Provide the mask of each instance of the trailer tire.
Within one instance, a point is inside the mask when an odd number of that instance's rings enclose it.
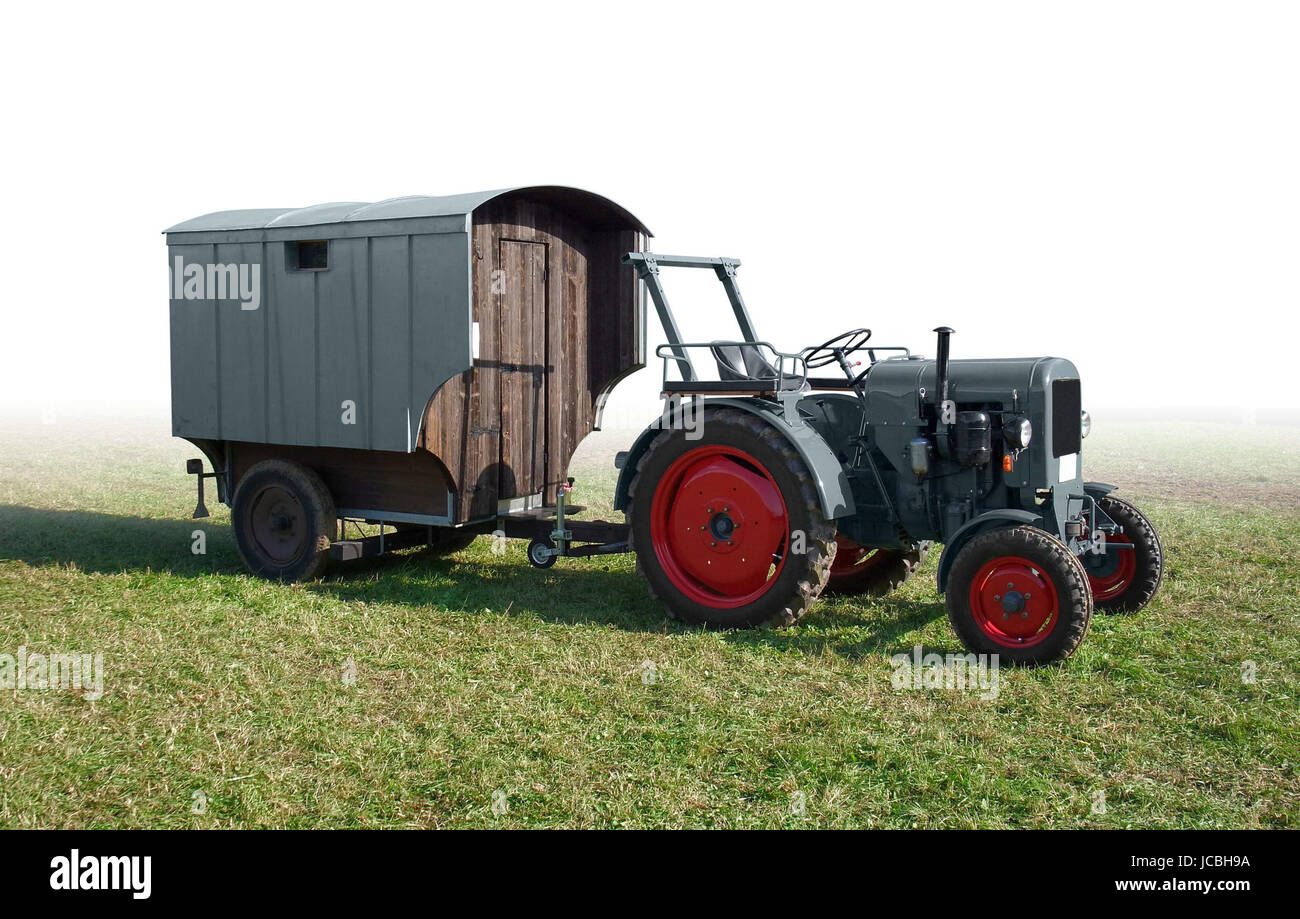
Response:
[[[965,646],[973,652],[999,655],[999,659],[1015,664],[1034,666],[1065,660],[1077,649],[1088,629],[1094,609],[1090,587],[1083,565],[1058,538],[1032,526],[1000,527],[975,536],[961,547],[951,569],[946,591],[946,605],[952,627]]]
[[[790,626],[805,614],[825,587],[835,550],[835,523],[823,517],[820,500],[807,465],[784,435],[757,416],[739,409],[706,409],[702,440],[688,440],[683,430],[669,430],[657,435],[639,461],[629,489],[629,543],[651,593],[673,618],[714,628],[744,628],[762,625]],[[688,481],[702,484],[695,495],[680,487]]]
[[[914,549],[907,551],[875,549],[859,560],[854,557],[865,549],[842,535],[836,535],[837,548],[824,594],[843,596],[883,596],[902,586],[923,566],[932,543],[923,541]]]
[[[232,526],[238,551],[250,572],[263,578],[285,581],[306,581],[318,577],[328,564],[330,546],[337,533],[337,515],[333,498],[319,475],[309,468],[293,461],[270,459],[255,464],[242,477],[236,489],[232,509]]]
[[[1083,556],[1083,565],[1088,574],[1096,608],[1103,613],[1132,613],[1143,609],[1156,594],[1162,582],[1164,561],[1163,548],[1154,526],[1135,506],[1109,493],[1097,501],[1099,508],[1123,528],[1123,535],[1108,538],[1108,542],[1131,543],[1134,548],[1121,550],[1114,563],[1102,569],[1095,568],[1096,557]]]

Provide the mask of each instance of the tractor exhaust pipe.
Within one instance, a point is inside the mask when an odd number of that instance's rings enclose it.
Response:
[[[949,400],[949,339],[954,330],[947,326],[934,329],[937,334],[936,372],[937,406],[941,414],[944,406]]]

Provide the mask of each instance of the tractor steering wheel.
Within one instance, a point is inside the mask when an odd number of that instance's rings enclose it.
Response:
[[[837,361],[839,354],[847,355],[861,349],[872,335],[871,329],[859,328],[838,335],[819,346],[805,349],[802,354],[806,368],[813,369],[822,367]]]

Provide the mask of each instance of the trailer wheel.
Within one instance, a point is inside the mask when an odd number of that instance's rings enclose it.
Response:
[[[265,578],[287,581],[309,580],[318,576],[328,564],[330,546],[337,532],[337,517],[333,499],[324,483],[314,471],[295,462],[273,459],[256,463],[242,478],[236,490],[232,507],[232,525],[238,550],[250,572]]]
[[[916,548],[907,552],[863,546],[838,533],[836,539],[837,548],[824,593],[851,596],[859,595],[882,596],[902,586],[920,569],[928,554],[931,543],[923,542]]]
[[[736,409],[717,409],[705,414],[703,440],[687,440],[683,430],[668,430],[657,436],[641,459],[629,488],[629,540],[652,595],[662,603],[670,616],[694,623],[721,628],[792,625],[809,609],[826,584],[834,549],[834,523],[825,519],[807,465],[781,433],[757,417]]]
[[[960,549],[951,569],[945,596],[950,623],[965,646],[972,652],[994,654],[1014,664],[1040,665],[1068,658],[1084,639],[1094,607],[1088,580],[1081,563],[1062,542],[1046,532],[1029,526],[1003,527],[974,537]]]
[[[1132,544],[1132,549],[1120,549],[1113,553],[1083,555],[1081,560],[1088,575],[1096,608],[1104,612],[1135,612],[1145,607],[1158,591],[1163,576],[1163,549],[1156,530],[1140,511],[1131,504],[1112,495],[1107,495],[1096,502],[1101,510],[1123,528],[1123,534],[1107,537],[1107,543]]]

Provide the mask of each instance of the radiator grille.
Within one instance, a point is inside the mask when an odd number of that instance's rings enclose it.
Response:
[[[1052,448],[1053,458],[1080,452],[1081,446],[1081,398],[1080,379],[1059,379],[1052,383]]]

